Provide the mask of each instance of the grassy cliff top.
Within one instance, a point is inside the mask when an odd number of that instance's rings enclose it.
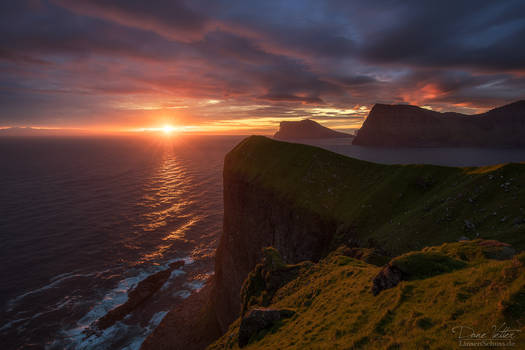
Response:
[[[334,247],[350,238],[357,238],[362,246],[379,246],[393,255],[448,241],[456,241],[459,237],[495,239],[510,243],[519,250],[525,248],[525,164],[503,164],[498,166],[461,168],[426,165],[382,165],[350,158],[312,146],[282,142],[259,136],[252,136],[245,139],[226,156],[224,174],[225,178],[234,177],[274,192],[277,196],[297,207],[311,211],[340,224],[334,243]]]
[[[370,290],[374,278],[382,268],[341,255],[336,251],[323,260],[304,269],[299,276],[279,289],[272,298],[269,308],[293,310],[295,315],[255,334],[244,349],[458,349],[458,338],[461,327],[465,327],[463,335],[486,332],[490,338],[494,333],[492,326],[500,327],[505,324],[514,330],[520,330],[513,339],[517,348],[522,348],[525,343],[524,327],[525,321],[525,257],[523,253],[507,260],[498,260],[485,253],[497,247],[492,243],[485,246],[486,241],[474,240],[442,245],[407,254],[394,259],[391,263],[403,261],[405,268],[417,271],[412,279],[400,282],[397,286],[383,291],[375,297]],[[208,349],[237,349],[240,320],[236,320],[225,335]],[[453,267],[428,275],[418,273],[422,270],[431,270],[437,255],[456,261]],[[468,327],[474,329],[468,334]]]

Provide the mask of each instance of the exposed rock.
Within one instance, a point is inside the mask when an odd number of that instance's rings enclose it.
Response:
[[[474,231],[476,228],[475,224],[469,220],[464,220],[464,227],[466,231]]]
[[[335,131],[325,127],[314,121],[309,119],[307,119],[300,121],[281,121],[279,130],[275,133],[274,137],[278,139],[314,139],[337,138],[352,138],[353,135]]]
[[[390,259],[385,253],[381,252],[377,249],[369,248],[361,248],[353,247],[355,248],[344,247],[341,252],[344,255],[356,259],[361,260],[366,262],[377,266],[381,266],[387,263]]]
[[[176,350],[180,349],[189,350],[201,350],[206,348],[211,342],[219,337],[222,333],[215,319],[215,315],[211,313],[205,306],[209,303],[210,299],[211,285],[213,282],[213,277],[200,291],[193,293],[182,303],[180,303],[165,316],[159,325],[144,341],[140,349],[143,350]]]
[[[478,244],[483,247],[483,253],[486,258],[498,260],[507,260],[512,258],[516,254],[516,250],[509,245],[509,244],[494,240],[484,240]]]
[[[280,310],[274,309],[252,309],[242,319],[240,324],[238,340],[239,340],[239,347],[243,347],[247,345],[252,337],[261,331],[272,327],[276,322],[294,315],[295,311],[284,309]]]
[[[398,268],[389,264],[389,265],[385,266],[374,279],[372,289],[373,294],[375,295],[379,294],[383,290],[395,287],[403,279],[403,275],[402,271]]]
[[[254,306],[264,307],[269,305],[272,298],[277,290],[288,282],[297,277],[303,267],[309,266],[312,262],[304,262],[300,264],[290,265],[284,263],[278,251],[272,247],[268,247],[263,250],[264,257],[262,263],[257,265],[251,273],[247,277],[242,287],[241,294],[242,305],[241,306],[241,316],[245,314],[248,310]]]
[[[118,321],[122,320],[123,318],[134,310],[152,296],[155,292],[159,290],[169,278],[173,270],[181,267],[184,265],[184,261],[180,260],[170,264],[168,269],[156,273],[148,277],[142,281],[132,290],[128,294],[128,300],[123,304],[113,309],[101,318],[95,323],[95,327],[99,330],[103,330],[111,326]]]
[[[394,105],[376,104],[373,108],[353,141],[355,145],[389,147],[395,146],[400,147],[525,147],[525,101],[519,101],[476,115],[465,115],[457,113],[441,113],[409,105]],[[508,190],[508,185],[503,187]]]

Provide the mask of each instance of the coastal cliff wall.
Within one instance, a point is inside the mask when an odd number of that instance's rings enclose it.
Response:
[[[478,115],[467,115],[456,113],[442,113],[408,105],[394,105],[376,104],[370,112],[362,127],[353,141],[354,145],[385,147],[492,147],[496,148],[505,147],[525,147],[525,101],[520,101],[515,103],[500,107]]]
[[[216,253],[214,303],[218,321],[222,330],[226,331],[230,323],[238,317],[241,303],[240,296],[240,289],[247,275],[262,258],[262,248],[272,246],[278,249],[286,263],[295,263],[305,260],[317,261],[326,254],[338,224],[333,220],[323,218],[316,213],[297,206],[291,201],[281,197],[277,194],[246,180],[243,176],[235,172],[226,163],[224,177],[224,200],[225,210],[223,235]]]
[[[510,243],[517,249],[525,249],[525,213],[521,205],[525,199],[525,164],[514,164],[477,168],[457,168],[426,165],[383,165],[357,160],[312,146],[277,141],[261,136],[252,136],[245,139],[226,155],[224,169],[224,227],[216,253],[215,274],[210,282],[201,292],[191,296],[186,303],[168,313],[159,326],[144,343],[142,349],[202,349],[226,331],[231,322],[238,317],[241,305],[240,294],[242,283],[262,257],[262,247],[274,246],[287,264],[305,260],[316,261],[323,258],[340,245],[378,249],[386,256],[394,256],[431,245],[455,241],[463,237],[496,239]]]

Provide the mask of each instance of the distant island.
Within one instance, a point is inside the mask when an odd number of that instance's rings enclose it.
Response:
[[[493,109],[485,113],[474,115],[468,115],[450,112],[444,113],[433,111],[410,105],[394,105],[378,104],[374,105],[362,127],[353,141],[354,145],[385,147],[491,147],[495,148],[514,147],[525,147],[525,99],[517,102]]]
[[[279,131],[275,132],[274,138],[283,140],[304,139],[315,139],[338,138],[350,138],[354,136],[352,135],[336,131],[323,126],[316,122],[310,119],[307,119],[299,121],[281,121]]]
[[[37,137],[46,136],[55,136],[78,135],[88,135],[92,134],[89,131],[80,129],[46,128],[20,127],[9,127],[7,128],[0,129],[0,137],[26,137],[39,136]]]

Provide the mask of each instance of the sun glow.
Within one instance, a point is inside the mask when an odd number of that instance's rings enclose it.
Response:
[[[172,134],[175,130],[176,132],[176,128],[170,125],[166,125],[164,126],[163,126],[161,130],[166,134]]]

